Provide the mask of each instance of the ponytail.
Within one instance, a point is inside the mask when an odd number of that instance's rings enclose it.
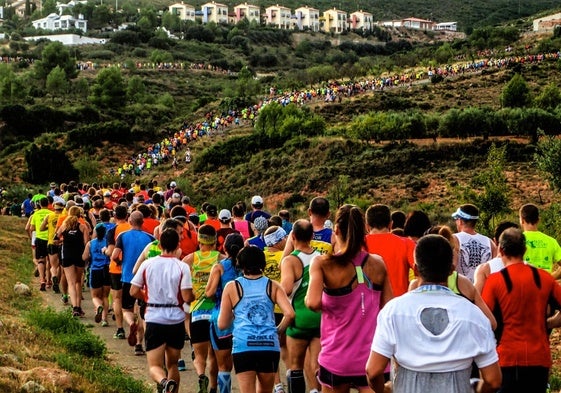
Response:
[[[364,216],[362,211],[358,206],[348,204],[341,207],[337,212],[335,219],[335,224],[339,233],[342,243],[339,253],[329,256],[330,260],[336,263],[345,264],[362,250],[365,245],[364,241],[366,233]]]

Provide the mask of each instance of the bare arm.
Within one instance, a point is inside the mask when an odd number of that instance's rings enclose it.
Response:
[[[462,275],[458,274],[458,288],[462,294],[466,296],[477,306],[478,306],[485,315],[489,320],[491,324],[492,329],[495,330],[497,326],[497,322],[491,311],[487,305],[483,300],[480,293],[471,282],[468,278]]]
[[[478,293],[481,294],[486,280],[490,273],[490,267],[488,262],[480,265],[476,268],[474,275],[474,285]]]
[[[294,246],[292,240],[292,236],[288,236],[286,244],[284,249],[282,258],[284,258],[290,255],[294,250]]]
[[[296,273],[295,271],[296,265],[294,264],[299,262],[298,258],[292,255],[288,255],[282,259],[280,266],[281,274],[281,279],[280,283],[282,288],[289,297],[292,294],[294,283],[296,280]]]
[[[142,264],[147,258],[151,245],[151,243],[147,244],[139,256],[133,268],[133,274],[137,274],[136,273]]]
[[[192,289],[182,289],[181,291],[182,297],[184,302],[188,304],[195,300],[195,297]]]
[[[369,385],[373,389],[375,393],[384,393],[384,372],[387,365],[390,359],[376,352],[371,351],[366,366],[366,373]]]
[[[502,379],[502,375],[500,367],[497,361],[489,366],[480,369],[480,373],[482,378],[475,390],[476,393],[488,393],[495,392],[501,387]]]
[[[219,285],[223,270],[222,268],[222,264],[216,263],[212,268],[205,290],[205,294],[207,298],[213,298],[215,295]]]
[[[305,299],[305,303],[307,307],[313,311],[321,311],[321,304],[322,294],[324,286],[324,280],[323,273],[321,265],[324,257],[314,257],[311,263],[309,271],[310,277],[309,285]]]
[[[90,240],[90,232],[88,228],[89,227],[84,224],[81,224],[81,228],[80,228],[83,234],[83,238],[84,244],[87,244]]]
[[[181,261],[185,262],[191,269],[193,263],[194,255],[192,252],[191,254],[188,255]]]
[[[279,305],[283,314],[283,318],[279,324],[277,328],[279,333],[283,333],[293,320],[294,320],[295,314],[294,310],[285,292],[279,283],[272,281],[273,289],[273,299],[275,303]]]
[[[135,298],[142,300],[145,300],[144,293],[140,287],[133,285],[131,285],[130,290],[130,295]]]
[[[233,292],[235,292],[235,282],[233,281],[227,284],[222,295],[219,317],[218,318],[218,329],[224,329],[229,328],[234,319],[233,310],[233,304],[232,300]]]
[[[44,231],[48,229],[48,216],[46,216],[43,220],[40,227],[40,231]]]
[[[89,240],[86,244],[85,248],[82,255],[82,259],[83,261],[87,261],[91,256],[90,251],[91,243]]]

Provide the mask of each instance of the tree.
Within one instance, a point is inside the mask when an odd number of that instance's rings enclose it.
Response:
[[[527,83],[521,75],[517,73],[512,78],[502,91],[500,98],[501,105],[504,107],[525,107],[530,105],[532,100],[531,93]]]
[[[79,173],[72,164],[64,151],[52,146],[48,144],[41,146],[33,144],[25,152],[25,157],[28,169],[27,173],[26,180],[34,184],[44,184],[47,179],[58,182],[62,182],[68,179],[74,179],[78,180]]]
[[[161,49],[156,49],[151,52],[150,57],[150,61],[157,64],[162,63],[168,63],[173,62],[173,58],[172,54],[168,51],[160,50]]]
[[[535,106],[541,109],[547,110],[549,111],[554,109],[561,104],[561,92],[555,83],[551,83],[545,87],[541,94],[536,97],[534,101]]]
[[[47,91],[51,94],[53,101],[55,97],[64,95],[68,92],[69,84],[68,80],[66,79],[66,75],[63,69],[59,65],[51,71],[47,77],[46,83],[46,87]]]
[[[37,76],[40,80],[45,81],[52,70],[58,66],[64,71],[66,79],[72,79],[76,77],[78,73],[75,62],[67,48],[61,42],[53,42],[46,45],[43,50],[41,55],[41,59],[35,63],[35,71]]]
[[[534,156],[534,160],[538,168],[544,175],[551,187],[556,191],[561,190],[561,139],[550,136],[550,137],[543,139],[538,143],[536,152]]]
[[[143,81],[140,77],[135,75],[129,79],[126,92],[127,102],[132,103],[140,103],[144,102],[146,94],[146,88]]]
[[[116,67],[110,67],[100,71],[90,91],[91,92],[89,99],[93,104],[99,107],[112,108],[117,108],[121,107],[125,104],[126,92],[125,86],[120,69]]]
[[[181,22],[179,16],[179,15],[173,13],[167,12],[165,12],[162,18],[162,25],[167,29],[172,32],[175,32],[180,30]]]

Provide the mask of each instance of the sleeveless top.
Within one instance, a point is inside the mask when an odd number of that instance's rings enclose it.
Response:
[[[271,252],[267,246],[264,251],[266,263],[264,271],[264,276],[270,279],[280,283],[281,278],[281,274],[280,265],[282,259],[283,253],[282,251]],[[275,313],[282,313],[281,309],[275,304]]]
[[[83,233],[79,226],[75,229],[66,229],[63,233],[62,258],[69,261],[81,261],[83,252],[85,248]]]
[[[110,258],[101,252],[102,248],[107,247],[107,240],[105,239],[100,240],[96,239],[92,239],[90,242],[90,248],[91,262],[90,266],[91,270],[103,270],[106,266],[109,267]]]
[[[240,297],[239,302],[234,306],[233,339],[233,345],[232,354],[250,351],[272,351],[279,352],[280,348],[277,330],[273,311],[274,305],[270,297],[270,291],[271,281],[266,277],[263,276],[257,279],[248,279],[244,277],[240,277],[236,279],[236,288]]]
[[[220,253],[215,250],[210,251],[195,251],[192,268],[192,279],[193,291],[195,296],[195,300],[191,305],[192,322],[211,319],[211,314],[215,304],[214,299],[208,298],[205,296],[206,285],[208,281],[212,267],[218,260]]]
[[[240,276],[240,271],[234,267],[231,259],[228,258],[221,261],[220,262],[223,268],[223,272],[221,276],[220,281],[215,294],[215,305],[211,316],[211,320],[214,324],[214,328],[219,338],[223,338],[232,335],[232,326],[226,329],[218,329],[217,322],[220,310],[221,301],[223,290],[227,283],[234,280]]]
[[[295,328],[302,329],[319,329],[321,320],[321,313],[310,310],[305,304],[305,297],[307,292],[309,281],[309,266],[312,259],[321,253],[314,251],[309,254],[296,250],[291,253],[300,260],[303,269],[301,277],[294,282],[292,292],[290,297],[291,303],[295,311],[295,318],[292,324],[287,329],[287,335],[291,337],[291,333]]]
[[[460,246],[459,261],[458,259],[457,271],[468,278],[472,283],[474,280],[474,273],[477,266],[490,260],[492,256],[491,240],[487,237],[478,233],[471,235],[465,232],[461,232],[454,234],[458,239]]]
[[[501,271],[505,267],[501,257],[497,257],[488,261],[490,270],[490,274]]]
[[[370,353],[372,341],[377,323],[377,318],[380,308],[381,292],[382,288],[378,285],[371,285],[364,274],[361,266],[368,256],[366,252],[362,251],[353,258],[352,262],[356,270],[356,275],[349,285],[339,290],[324,291],[322,295],[321,334],[321,349],[318,360],[320,365],[332,373],[343,376],[364,376],[364,368]],[[352,290],[352,284],[355,280],[359,281],[357,287]]]
[[[242,221],[233,221],[233,228],[239,232],[242,236],[244,241],[250,238],[249,227],[249,222],[245,220],[240,220]]]
[[[312,241],[310,242],[310,246],[323,255],[332,253],[333,249],[331,242],[332,234],[332,229],[328,228],[324,228],[314,232]]]

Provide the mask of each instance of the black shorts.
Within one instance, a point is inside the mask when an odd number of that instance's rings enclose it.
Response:
[[[357,389],[368,386],[366,375],[354,376],[342,376],[332,373],[320,365],[318,373],[318,379],[321,384],[330,387],[336,387],[342,385],[349,385]]]
[[[148,322],[146,323],[145,340],[146,350],[149,351],[159,347],[164,344],[169,347],[174,348],[179,350],[183,349],[185,341],[185,326],[184,322],[178,323],[179,324],[165,325],[156,323]]]
[[[130,295],[130,291],[131,285],[130,283],[124,283],[123,281],[122,286],[123,291],[122,296],[122,309],[125,310],[132,310],[134,307],[136,300],[136,298],[135,298]]]
[[[44,259],[47,257],[48,253],[48,242],[49,241],[37,238],[35,240],[35,258],[38,259]]]
[[[61,246],[59,245],[52,244],[48,244],[47,249],[48,255],[58,255],[60,258],[61,250]]]
[[[276,373],[278,369],[280,357],[280,352],[274,351],[246,351],[248,352],[233,353],[233,362],[236,374],[249,371],[253,371],[259,373]]]
[[[192,344],[201,343],[210,341],[210,320],[200,320],[194,322],[190,321],[190,338]]]
[[[89,281],[90,288],[95,289],[100,288],[104,286],[110,286],[111,280],[109,273],[109,266],[105,266],[103,269],[95,270],[92,269],[89,276],[90,282]]]
[[[232,334],[223,337],[219,337],[219,331],[217,326],[215,322],[210,322],[210,338],[213,350],[227,350],[232,349],[233,342],[233,338]]]
[[[62,264],[63,268],[70,267],[74,266],[78,268],[85,268],[85,261],[80,258],[64,258],[63,256],[62,260]]]
[[[110,281],[111,289],[114,290],[122,290],[122,288],[123,288],[121,279],[122,275],[121,273],[110,273]]]

